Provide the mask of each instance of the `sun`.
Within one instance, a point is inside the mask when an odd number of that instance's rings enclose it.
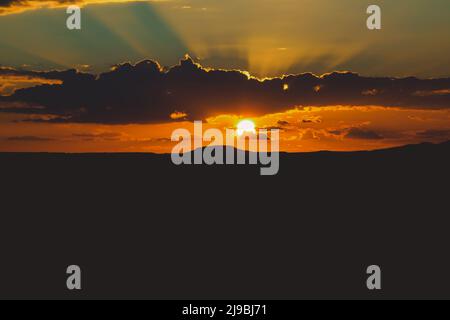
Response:
[[[256,134],[256,129],[255,124],[253,121],[249,120],[241,120],[237,125],[237,135],[240,136],[241,136],[246,133],[251,133]]]

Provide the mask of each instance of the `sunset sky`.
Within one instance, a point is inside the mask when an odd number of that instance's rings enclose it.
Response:
[[[0,0],[0,151],[99,152],[170,152],[173,145],[169,138],[174,129],[183,127],[191,129],[193,120],[204,120],[207,128],[232,129],[242,119],[252,119],[258,128],[277,128],[281,130],[280,145],[282,150],[294,152],[325,150],[365,150],[423,142],[442,142],[450,139],[450,2],[446,0],[400,0],[396,1],[326,0],[237,0],[72,1],[82,6],[82,30],[70,31],[66,28],[66,7],[70,1],[26,1]],[[376,3],[382,8],[383,30],[370,32],[366,27],[366,7]]]

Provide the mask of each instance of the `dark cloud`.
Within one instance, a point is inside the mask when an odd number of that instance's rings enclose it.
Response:
[[[21,8],[22,9],[31,7],[39,5],[39,2],[43,2],[40,0],[0,0],[0,14],[6,13],[15,12],[17,8]],[[72,1],[68,0],[55,0],[51,2],[54,4],[70,3]]]
[[[15,136],[11,137],[8,137],[7,140],[10,141],[14,141],[31,142],[39,142],[50,141],[54,141],[54,139],[42,137],[34,136]]]
[[[416,134],[418,137],[428,139],[450,139],[450,130],[434,130],[430,129],[430,130],[421,131]]]
[[[350,128],[346,135],[345,136],[346,138],[355,139],[378,140],[385,139],[381,135],[374,131],[370,130],[362,129],[363,128],[353,127],[355,128]]]
[[[322,118],[319,116],[307,116],[309,117],[304,117],[302,120],[303,123],[320,123],[322,122]]]
[[[327,132],[330,134],[334,135],[339,136],[343,134],[343,131],[341,130],[328,130]]]
[[[0,0],[0,6],[3,7],[7,7],[12,5],[13,4],[17,4],[22,2],[24,1],[16,0]]]
[[[76,70],[41,72],[23,71],[5,68],[0,69],[0,73],[29,74],[48,79],[58,79],[64,82],[60,85],[43,85],[18,90],[10,97],[0,97],[0,111],[36,114],[44,114],[57,116],[48,121],[117,124],[162,122],[184,120],[197,120],[220,114],[238,114],[254,116],[277,112],[282,112],[297,106],[371,105],[416,108],[450,108],[450,94],[445,94],[450,87],[450,78],[421,80],[416,78],[382,78],[364,77],[348,72],[333,72],[319,77],[309,73],[269,79],[262,81],[239,71],[215,70],[206,69],[187,58],[178,65],[164,71],[157,62],[143,61],[135,65],[125,63],[117,66],[111,71],[98,75],[77,72]],[[418,91],[444,93],[437,95],[416,95]],[[7,107],[12,103],[22,105],[21,109]],[[173,117],[174,113],[187,115],[181,118]],[[289,90],[282,90],[287,83]],[[362,94],[369,91],[377,94]]]
[[[72,136],[77,138],[81,138],[84,140],[88,140],[90,141],[95,140],[116,141],[120,140],[120,139],[122,135],[121,133],[113,132],[104,132],[100,133],[76,133],[72,134]]]
[[[121,135],[120,133],[110,132],[105,132],[103,133],[74,133],[73,136],[78,137],[88,137],[97,138],[95,137],[104,138],[113,138],[120,137]]]
[[[17,69],[12,68],[8,67],[0,66],[0,76],[27,76],[35,78],[49,79],[54,80],[60,80],[64,82],[69,82],[84,80],[91,80],[96,78],[96,76],[85,73],[81,73],[74,69],[70,69],[62,71],[33,71]]]
[[[0,0],[0,7],[22,6],[28,6],[34,4],[40,4],[38,3],[43,1],[41,0]],[[48,2],[51,2],[57,4],[65,4],[78,3],[83,1],[81,0],[48,0]]]
[[[277,122],[278,125],[282,127],[285,126],[289,126],[290,124],[288,121],[280,120]]]
[[[27,10],[43,8],[57,8],[62,6],[75,5],[83,5],[91,3],[98,3],[98,0],[36,0],[0,0],[0,14],[8,14],[20,12]],[[122,2],[131,2],[136,0],[122,0]],[[114,0],[109,1],[114,3]]]
[[[146,143],[170,143],[173,141],[169,138],[162,137],[160,138],[154,138],[142,140],[139,142]]]

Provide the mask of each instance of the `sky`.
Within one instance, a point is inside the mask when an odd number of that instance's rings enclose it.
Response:
[[[207,121],[206,127],[228,128],[245,118],[251,118],[259,128],[278,127],[281,131],[281,148],[286,151],[349,150],[367,150],[427,141],[438,142],[450,139],[450,3],[446,0],[400,0],[396,1],[334,0],[249,0],[72,1],[82,6],[82,30],[70,31],[66,27],[68,1],[28,1],[0,0],[0,151],[117,152],[170,152],[172,144],[169,140],[172,130],[181,126],[190,127],[193,120]],[[372,32],[366,28],[367,6],[376,3],[382,8],[382,30]],[[77,69],[79,73],[71,73],[68,69]]]
[[[365,26],[367,16],[365,10],[374,1],[356,0],[231,0],[226,1],[206,0],[167,0],[163,1],[122,2],[87,5],[83,10],[82,32],[71,32],[65,28],[65,7],[48,10],[29,10],[19,14],[5,15],[0,18],[0,60],[2,64],[19,67],[25,65],[35,68],[63,68],[89,66],[96,71],[104,71],[114,64],[125,61],[138,61],[144,59],[154,59],[167,66],[173,65],[187,53],[201,60],[205,66],[243,69],[259,76],[276,76],[287,73],[311,72],[320,74],[335,70],[350,70],[364,75],[437,77],[448,76],[450,67],[448,55],[442,53],[450,51],[450,10],[448,0],[416,0],[376,1],[382,9],[383,31],[371,33]]]

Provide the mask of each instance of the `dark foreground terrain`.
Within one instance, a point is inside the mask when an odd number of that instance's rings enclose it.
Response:
[[[102,154],[80,155],[48,154],[0,154],[1,178],[0,249],[0,298],[73,298],[242,299],[353,298],[450,298],[450,212],[449,207],[450,143],[439,145],[421,145],[373,152],[341,153],[282,154],[278,176],[260,176],[258,166],[173,166],[168,156],[137,154]],[[374,263],[382,267],[382,292],[373,292],[366,289],[366,268]],[[73,264],[81,266],[83,291],[73,292],[66,290],[66,267]]]

